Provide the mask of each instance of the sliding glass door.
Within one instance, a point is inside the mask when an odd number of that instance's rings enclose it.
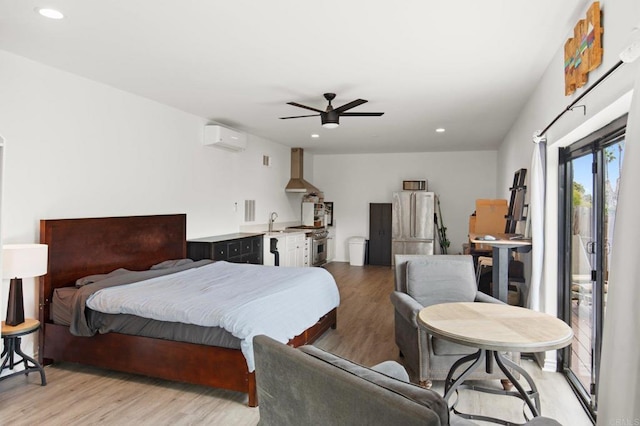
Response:
[[[624,154],[624,135],[626,120],[625,116],[561,151],[560,175],[561,179],[561,228],[560,243],[561,249],[559,290],[563,319],[573,328],[575,336],[571,346],[565,350],[562,357],[563,369],[574,387],[594,416],[597,412],[598,375],[600,366],[601,340],[608,287],[610,252],[613,237],[619,180]]]

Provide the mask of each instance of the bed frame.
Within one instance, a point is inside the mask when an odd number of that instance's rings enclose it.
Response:
[[[165,260],[186,258],[186,214],[47,220],[40,220],[40,242],[49,246],[48,274],[40,278],[40,296],[39,313],[41,325],[39,358],[42,363],[74,362],[118,371],[248,393],[248,406],[258,406],[255,372],[249,372],[243,355],[240,350],[113,333],[100,334],[90,337],[72,336],[68,327],[55,324],[50,320],[50,305],[55,288],[73,286],[76,279],[90,274],[107,273],[118,268],[142,270]],[[330,328],[337,327],[336,309],[333,309],[313,326],[289,342],[294,347],[312,342]]]

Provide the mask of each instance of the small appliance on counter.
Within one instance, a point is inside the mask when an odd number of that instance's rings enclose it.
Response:
[[[312,227],[322,227],[325,225],[324,221],[325,207],[323,201],[323,199],[318,196],[313,194],[309,194],[304,197],[302,201],[301,214],[301,222],[303,226]]]
[[[314,210],[315,202],[302,202],[302,212],[301,221],[303,226],[314,226]]]

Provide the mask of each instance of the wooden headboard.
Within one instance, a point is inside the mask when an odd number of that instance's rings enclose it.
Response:
[[[40,220],[40,243],[48,245],[48,273],[40,279],[40,319],[43,323],[49,320],[49,309],[54,289],[60,287],[73,286],[78,278],[89,275],[109,272],[119,268],[135,270],[144,270],[155,264],[166,260],[186,258],[186,215],[182,214],[165,215],[44,220]]]

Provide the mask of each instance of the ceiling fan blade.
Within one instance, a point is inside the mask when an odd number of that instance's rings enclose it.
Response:
[[[320,114],[314,114],[312,115],[306,115],[296,116],[284,117],[280,117],[280,119],[291,119],[296,118],[313,117],[320,116]]]
[[[385,113],[381,112],[365,112],[357,113],[353,112],[355,113],[343,113],[339,115],[342,116],[381,116]]]
[[[353,101],[334,109],[334,111],[339,113],[340,114],[348,110],[358,106],[364,103],[369,102],[367,100],[359,99]]]
[[[287,104],[298,107],[306,109],[320,113],[324,112],[324,111],[311,107],[307,106],[294,102],[287,102]]]

